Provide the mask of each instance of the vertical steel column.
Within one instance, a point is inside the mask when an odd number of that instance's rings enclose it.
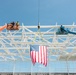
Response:
[[[17,61],[14,60],[13,72],[13,75],[15,75],[15,62]]]
[[[66,60],[66,63],[68,75],[69,75],[69,69],[68,60]]]
[[[31,63],[31,75],[32,75],[32,61]]]

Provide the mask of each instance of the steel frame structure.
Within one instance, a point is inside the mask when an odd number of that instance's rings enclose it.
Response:
[[[12,30],[7,30],[5,29],[4,31],[0,32],[0,61],[20,61],[18,60],[26,61],[30,60],[30,45],[33,44],[46,45],[48,50],[48,56],[49,60],[53,61],[56,60],[74,60],[72,61],[76,60],[76,35],[71,34],[65,35],[56,35],[56,33],[57,29],[61,26],[59,25],[40,25],[40,29],[38,29],[37,25],[33,26],[25,26],[23,23],[21,27],[20,25],[20,29],[18,30],[13,31],[15,30],[10,31]],[[65,26],[67,28],[68,28],[72,31],[76,32],[76,25],[72,24],[74,25],[62,25]]]

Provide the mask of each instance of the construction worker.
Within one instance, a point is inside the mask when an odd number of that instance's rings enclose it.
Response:
[[[16,25],[19,26],[19,21],[18,22],[17,20]]]
[[[16,22],[11,22],[10,25],[11,23],[14,27],[15,23]]]

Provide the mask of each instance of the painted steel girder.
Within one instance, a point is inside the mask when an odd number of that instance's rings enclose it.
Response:
[[[1,60],[3,59],[4,60],[10,60],[8,59],[13,60],[22,59],[23,61],[27,59],[31,60],[30,59],[30,54],[29,56],[30,50],[30,44],[35,44],[46,45],[48,48],[48,55],[51,56],[61,56],[69,54],[71,55],[72,52],[72,54],[75,53],[76,47],[76,43],[75,45],[76,40],[76,36],[71,34],[65,35],[56,35],[56,30],[57,30],[59,26],[55,25],[57,26],[52,25],[54,26],[40,26],[40,30],[37,29],[37,26],[21,26],[19,30],[17,31],[10,31],[8,30],[7,32],[7,30],[0,32],[0,53],[5,53],[3,54],[4,55],[0,54]],[[74,31],[76,31],[76,26],[67,25],[64,27],[67,27]]]

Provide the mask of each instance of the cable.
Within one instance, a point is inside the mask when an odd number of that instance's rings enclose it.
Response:
[[[38,24],[39,26],[39,22],[40,14],[40,0],[38,0]]]

